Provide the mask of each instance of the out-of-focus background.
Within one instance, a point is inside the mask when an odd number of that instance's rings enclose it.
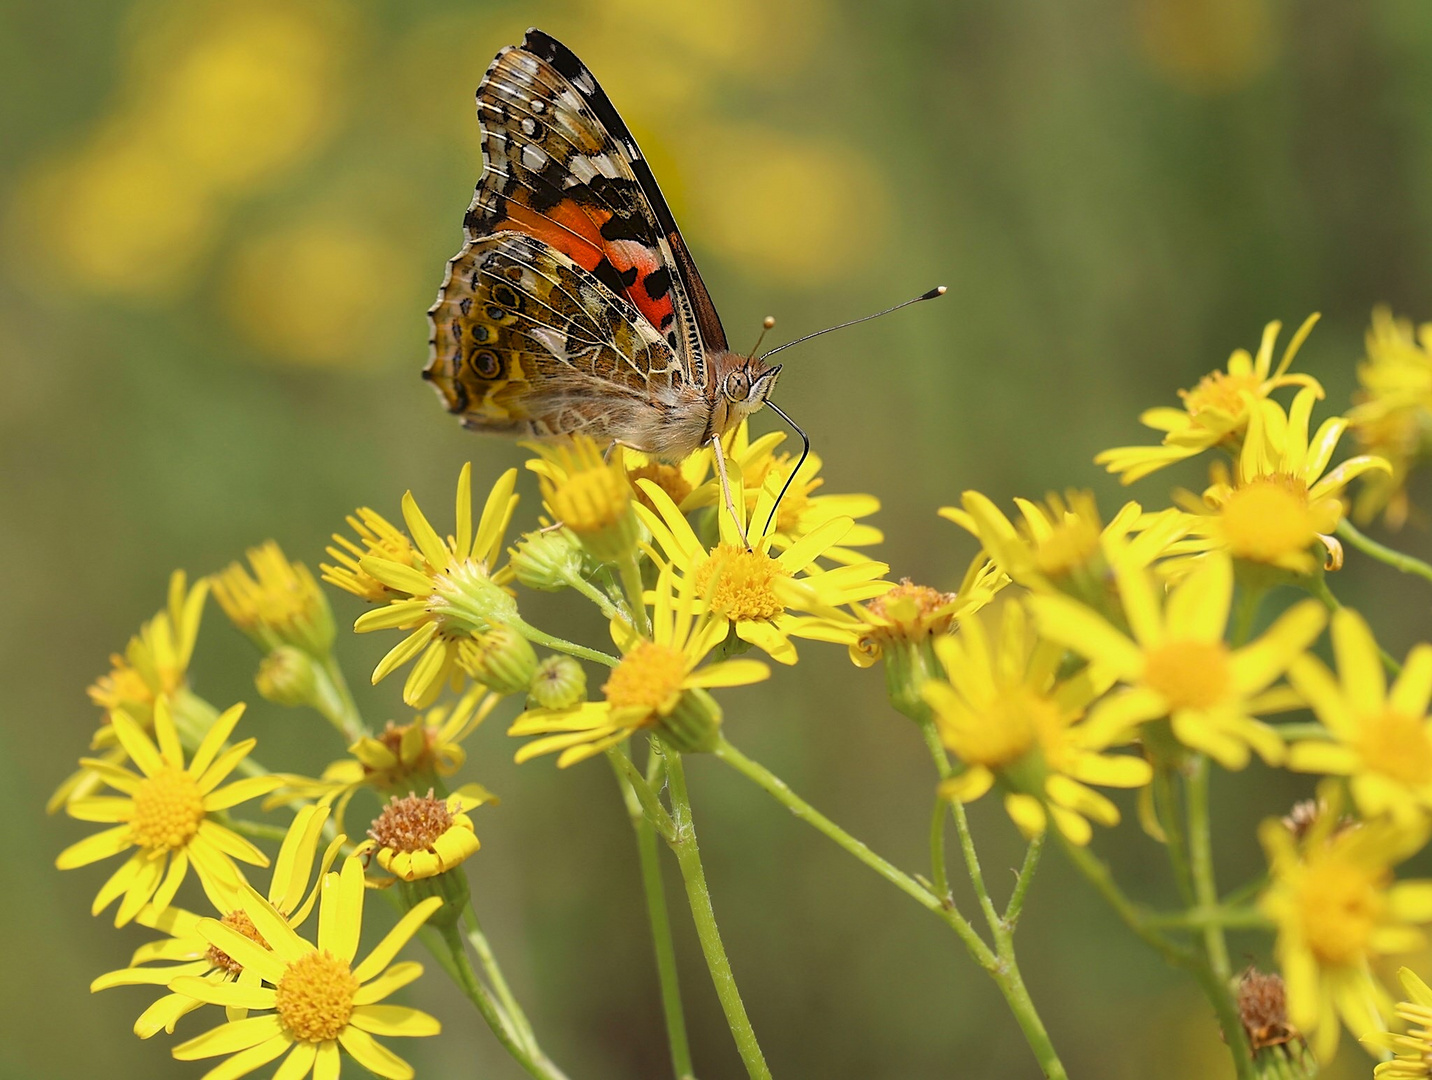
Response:
[[[820,0],[613,0],[601,4],[351,0],[19,0],[0,9],[0,549],[6,616],[0,620],[0,809],[10,824],[0,914],[0,1078],[198,1076],[129,1030],[150,992],[86,989],[149,935],[87,914],[104,867],[59,874],[52,858],[93,827],[41,813],[100,718],[83,691],[162,599],[171,567],[209,573],[269,536],[312,566],[346,511],[365,503],[391,515],[408,487],[445,522],[458,465],[471,458],[480,486],[522,457],[517,447],[463,433],[420,381],[429,306],[481,165],[471,94],[493,53],[537,23],[585,58],[642,142],[739,348],[772,313],[787,336],[855,316],[943,282],[949,297],[793,352],[778,395],[825,456],[828,490],[878,492],[893,572],[953,588],[973,546],[934,511],[974,486],[999,499],[1092,485],[1110,512],[1123,495],[1089,460],[1103,447],[1153,439],[1134,419],[1258,339],[1264,321],[1324,313],[1300,360],[1344,407],[1372,305],[1432,318],[1432,23],[1421,0],[1092,0],[1086,4]],[[941,925],[713,762],[692,761],[691,779],[715,902],[741,987],[776,1075],[827,1078],[1034,1078],[1035,1067],[998,995]],[[580,1080],[663,1076],[666,1051],[631,836],[605,766],[512,765],[503,711],[470,741],[470,772],[504,797],[478,814],[483,851],[468,864],[482,915],[551,1055]],[[1073,1076],[1179,1080],[1230,1075],[1211,1015],[1185,982],[1130,939],[1053,856],[1035,885],[1019,940],[1027,979]],[[727,699],[730,737],[899,864],[921,865],[932,780],[917,733],[885,704],[880,673],[855,671],[838,648],[809,644],[798,667]],[[256,698],[253,651],[211,603],[193,671],[198,691],[221,705],[246,698],[264,761],[314,770],[341,751],[326,725]],[[409,999],[444,1018],[444,1036],[400,1045],[424,1076],[519,1076],[433,964]],[[1256,768],[1216,782],[1222,882],[1243,881],[1262,866],[1252,827],[1311,790],[1310,782]],[[1395,654],[1428,631],[1427,595],[1389,570],[1356,558],[1335,584],[1345,600],[1371,611]],[[741,1074],[679,897],[673,894],[693,1041],[702,1080]],[[1095,841],[1137,893],[1165,901],[1155,846],[1132,823]],[[1003,888],[1021,845],[993,802],[974,811],[990,877]],[[344,636],[341,653],[359,678],[391,641]],[[369,718],[406,718],[395,679],[363,695]],[[1198,483],[1193,468],[1141,482],[1138,497],[1162,506],[1171,482]],[[1369,1076],[1370,1063],[1346,1038],[1336,1077]],[[1398,543],[1426,555],[1427,532],[1413,520]],[[560,601],[531,606],[551,626],[572,608]],[[1264,958],[1264,941],[1237,939],[1239,957]],[[341,623],[359,613],[356,600],[333,597]]]

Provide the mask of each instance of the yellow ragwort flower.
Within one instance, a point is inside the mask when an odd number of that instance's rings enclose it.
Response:
[[[372,851],[379,865],[400,880],[409,882],[442,874],[463,862],[481,847],[468,811],[493,800],[490,794],[478,785],[468,785],[445,797],[435,797],[431,788],[426,796],[411,794],[401,797],[393,796],[368,831],[369,841],[360,851]]]
[[[1403,967],[1397,972],[1406,997],[1396,1005],[1396,1016],[1410,1028],[1404,1033],[1377,1031],[1365,1034],[1360,1039],[1364,1045],[1395,1054],[1393,1059],[1380,1061],[1373,1070],[1376,1080],[1425,1080],[1432,1075],[1432,989],[1409,968]]]
[[[791,637],[803,637],[851,645],[859,636],[861,623],[835,609],[880,595],[892,586],[882,579],[889,566],[869,560],[823,572],[815,562],[843,539],[853,524],[849,518],[833,518],[774,558],[770,553],[772,533],[757,534],[753,527],[763,525],[774,502],[775,491],[767,483],[751,514],[745,514],[745,491],[740,472],[732,468],[730,480],[735,508],[747,518],[740,524],[753,546],[748,550],[741,541],[740,530],[725,507],[718,507],[720,540],[708,551],[675,503],[650,481],[639,481],[656,511],[639,504],[638,511],[662,553],[680,577],[693,579],[697,597],[711,609],[717,641],[732,627],[740,639],[756,646],[777,662],[793,665],[798,657]],[[815,616],[796,615],[793,611],[816,612]]]
[[[1139,418],[1148,427],[1165,432],[1162,445],[1123,447],[1103,451],[1093,459],[1129,484],[1157,470],[1220,445],[1236,451],[1254,405],[1280,386],[1297,385],[1312,389],[1318,398],[1325,396],[1321,385],[1310,375],[1287,373],[1296,353],[1318,319],[1316,313],[1308,318],[1294,335],[1275,370],[1272,366],[1272,351],[1282,323],[1275,321],[1266,325],[1256,358],[1239,348],[1232,353],[1226,371],[1214,371],[1202,379],[1194,389],[1178,392],[1185,406],[1181,409],[1163,407],[1146,410]]]
[[[1332,535],[1344,514],[1342,490],[1353,478],[1373,470],[1389,471],[1386,460],[1368,455],[1352,457],[1330,470],[1326,469],[1348,422],[1344,417],[1328,418],[1310,438],[1308,422],[1317,393],[1309,387],[1298,392],[1287,415],[1275,401],[1262,401],[1254,408],[1233,481],[1216,481],[1202,496],[1207,512],[1192,517],[1194,536],[1170,548],[1175,555],[1222,549],[1237,558],[1303,574],[1313,573],[1323,561],[1333,571],[1342,565],[1342,544]]]
[[[363,736],[348,748],[350,756],[331,763],[317,780],[286,774],[283,787],[275,791],[266,802],[266,808],[286,804],[294,799],[321,800],[334,806],[334,818],[340,830],[344,828],[345,809],[355,793],[365,787],[383,794],[424,785],[454,775],[467,759],[462,743],[486,718],[502,699],[481,687],[470,688],[455,704],[435,707],[401,726],[389,720],[380,734]]]
[[[1064,648],[1035,637],[1020,603],[1005,603],[998,641],[993,642],[979,617],[964,619],[957,633],[938,639],[934,647],[948,681],[926,681],[921,692],[933,712],[942,742],[967,768],[941,785],[942,795],[966,802],[979,798],[999,780],[1008,814],[1028,837],[1046,829],[1046,807],[1060,831],[1076,844],[1086,844],[1091,836],[1090,818],[1109,827],[1121,819],[1114,804],[1087,784],[1133,789],[1149,783],[1153,770],[1142,758],[1104,754],[1112,742],[1081,721],[1089,704],[1108,688],[1109,682],[1087,668],[1066,680],[1057,679]]]
[[[403,701],[418,709],[432,704],[446,682],[460,685],[463,676],[457,665],[459,643],[500,623],[516,622],[516,603],[503,585],[512,578],[510,568],[495,566],[502,550],[503,537],[519,498],[514,492],[516,469],[505,471],[490,492],[475,531],[472,518],[471,465],[463,465],[456,489],[456,537],[441,538],[420,510],[411,492],[405,493],[402,505],[405,522],[424,563],[420,568],[372,554],[360,559],[360,569],[393,591],[395,599],[359,617],[353,628],[360,633],[384,629],[405,629],[410,634],[384,656],[371,675],[374,684],[409,661],[417,658],[403,688]]]
[[[634,496],[620,454],[614,452],[607,461],[600,446],[590,437],[579,435],[572,439],[553,444],[525,443],[526,447],[537,452],[540,456],[527,462],[527,468],[537,474],[546,506],[556,521],[570,530],[590,556],[606,563],[619,563],[635,552],[642,532],[633,509]]]
[[[1388,694],[1379,646],[1366,622],[1352,610],[1341,609],[1332,616],[1331,634],[1339,675],[1336,679],[1321,661],[1311,656],[1300,657],[1289,669],[1289,678],[1329,731],[1332,741],[1304,741],[1291,746],[1288,766],[1297,771],[1349,776],[1352,795],[1360,811],[1369,818],[1388,813],[1406,826],[1417,824],[1432,808],[1432,721],[1427,712],[1432,693],[1432,645],[1417,644]]]
[[[1173,509],[1146,515],[1138,503],[1128,501],[1105,527],[1091,492],[1070,490],[1065,497],[1050,493],[1043,505],[1019,497],[1014,500],[1022,518],[1019,525],[1012,524],[991,500],[977,491],[965,491],[962,497],[962,508],[944,507],[938,513],[974,535],[995,565],[1017,583],[1031,589],[1065,591],[1097,605],[1108,590],[1110,565],[1117,558],[1141,567],[1150,565],[1187,531],[1186,517]]]
[[[731,659],[701,667],[702,661],[726,636],[725,621],[699,609],[692,575],[681,579],[676,593],[671,568],[662,568],[656,587],[650,638],[640,636],[623,619],[612,620],[612,634],[624,656],[603,686],[604,701],[582,702],[571,707],[530,709],[518,717],[507,733],[514,736],[543,735],[522,747],[515,756],[519,763],[545,753],[561,751],[557,764],[562,768],[595,755],[644,728],[659,728],[680,740],[682,731],[672,726],[687,720],[714,728],[720,718],[720,708],[704,693],[707,689],[745,685],[768,678],[769,668],[752,659]],[[694,715],[677,715],[685,707]]]
[[[112,719],[117,739],[140,772],[92,759],[83,763],[99,772],[104,783],[121,793],[117,796],[94,796],[73,800],[65,810],[79,820],[112,824],[110,828],[69,846],[57,857],[59,869],[77,868],[135,848],[133,854],[102,886],[91,907],[94,915],[122,896],[114,921],[117,926],[130,922],[146,904],[160,912],[170,904],[191,863],[202,882],[234,883],[242,877],[233,859],[267,867],[268,858],[247,840],[213,820],[210,815],[271,791],[282,782],[277,776],[255,776],[219,787],[257,742],[252,738],[226,748],[225,743],[245,708],[240,703],[219,715],[186,765],[166,697],[159,697],[154,708],[154,741],[125,711],[114,711]]]
[[[361,507],[345,519],[361,543],[356,543],[338,532],[331,535],[337,547],[330,546],[325,550],[337,565],[322,563],[320,567],[323,580],[371,603],[381,603],[392,599],[399,594],[364,571],[360,563],[365,557],[374,556],[419,570],[424,566],[423,556],[405,533],[371,508]]]
[[[232,622],[267,653],[285,644],[299,648],[312,655],[323,658],[329,651],[336,635],[332,615],[326,598],[309,570],[301,564],[289,561],[277,543],[271,540],[246,552],[253,576],[237,561],[212,578],[214,596]]]
[[[121,764],[127,755],[117,742],[110,720],[111,712],[122,709],[145,729],[151,728],[153,703],[161,694],[173,698],[187,689],[187,674],[210,585],[207,579],[201,579],[189,590],[184,571],[176,571],[170,576],[167,607],[141,626],[139,633],[129,639],[124,655],[111,655],[111,671],[98,679],[87,690],[89,698],[106,713],[102,724],[91,740],[91,750],[102,751],[102,760],[111,765]],[[101,786],[100,774],[90,767],[82,767],[65,779],[47,801],[46,813],[55,813],[69,801],[93,794]]]
[[[907,577],[885,593],[863,604],[851,604],[851,609],[862,624],[857,640],[848,647],[852,662],[863,668],[872,666],[893,646],[905,645],[918,646],[931,639],[950,632],[956,622],[983,609],[1009,581],[1008,577],[981,553],[971,563],[958,592],[948,593],[914,583]]]
[[[873,495],[861,493],[833,494],[814,494],[826,482],[819,474],[823,461],[817,453],[810,452],[780,501],[772,527],[771,547],[779,552],[787,549],[831,520],[846,518],[854,522],[836,547],[829,548],[822,557],[846,565],[863,562],[868,556],[853,549],[882,543],[885,537],[880,530],[859,520],[880,511],[880,500]],[[790,453],[770,456],[763,469],[742,473],[747,479],[746,497],[754,516],[755,504],[768,486],[779,494],[797,461]],[[757,520],[764,527],[764,516]]]
[[[1364,522],[1382,512],[1389,527],[1398,528],[1406,521],[1409,505],[1405,487],[1410,470],[1432,450],[1432,322],[1414,328],[1409,320],[1394,318],[1388,308],[1381,306],[1373,310],[1372,323],[1366,337],[1366,358],[1356,369],[1360,388],[1354,397],[1355,404],[1348,414],[1349,424],[1362,447],[1390,462],[1391,473],[1366,476],[1355,503],[1355,518]]]
[[[1426,830],[1409,831],[1386,819],[1358,824],[1341,824],[1338,796],[1329,794],[1328,806],[1299,843],[1278,819],[1267,819],[1258,830],[1270,864],[1270,883],[1258,905],[1277,927],[1275,954],[1286,979],[1289,1019],[1311,1039],[1318,1058],[1326,1063],[1336,1051],[1340,1036],[1339,1017],[1356,1037],[1380,1030],[1393,1003],[1369,966],[1374,957],[1415,951],[1425,944],[1425,935],[1412,924],[1432,921],[1432,881],[1394,882],[1392,868],[1420,849],[1426,838]]]
[[[170,989],[208,1003],[260,1011],[260,1015],[228,1022],[173,1048],[174,1057],[184,1061],[234,1054],[208,1076],[238,1078],[286,1054],[277,1075],[298,1080],[310,1073],[327,1080],[340,1076],[341,1049],[367,1070],[387,1080],[411,1080],[413,1068],[372,1036],[429,1036],[441,1031],[437,1019],[410,1007],[379,1003],[423,974],[421,963],[391,961],[443,901],[430,897],[407,912],[361,963],[353,964],[360,937],[365,888],[361,859],[349,856],[339,873],[325,874],[322,884],[317,946],[300,937],[271,903],[247,885],[242,886],[245,909],[265,946],[216,919],[201,919],[197,930],[210,945],[257,974],[260,984],[252,986],[210,982],[195,976],[176,978]]]
[[[159,913],[147,905],[136,917],[136,923],[164,932],[169,937],[145,943],[133,955],[130,966],[98,977],[90,985],[91,992],[118,986],[148,985],[165,987],[180,976],[195,976],[211,983],[235,983],[248,989],[260,986],[259,974],[213,946],[197,931],[201,916],[172,905]],[[344,836],[334,837],[322,858],[316,879],[313,875],[314,860],[329,808],[309,805],[298,812],[286,833],[272,872],[267,900],[294,929],[304,922],[317,899],[318,885],[336,857]],[[169,992],[145,1009],[134,1025],[135,1034],[144,1040],[162,1030],[172,1034],[179,1019],[204,1005],[202,1001],[186,994]],[[268,947],[244,909],[242,891],[234,885],[210,881],[209,895],[222,923],[264,947]],[[242,1019],[247,1010],[231,1009],[230,1019]]]
[[[1285,611],[1261,637],[1237,649],[1224,643],[1233,589],[1232,563],[1225,555],[1211,554],[1205,563],[1172,588],[1161,604],[1162,589],[1146,570],[1124,565],[1114,569],[1129,633],[1122,632],[1093,610],[1062,595],[1036,595],[1029,597],[1043,635],[1112,672],[1127,687],[1099,704],[1088,722],[1111,740],[1129,736],[1140,723],[1168,716],[1174,736],[1185,746],[1206,753],[1228,769],[1241,769],[1248,761],[1250,747],[1271,765],[1283,761],[1285,746],[1275,731],[1253,717],[1286,706],[1286,693],[1264,693],[1321,632],[1326,618],[1320,603],[1307,599]]]

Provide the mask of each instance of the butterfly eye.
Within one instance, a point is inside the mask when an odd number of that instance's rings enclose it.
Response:
[[[730,374],[726,381],[724,393],[728,400],[736,402],[745,400],[749,394],[750,386],[749,379],[744,371],[735,371]]]

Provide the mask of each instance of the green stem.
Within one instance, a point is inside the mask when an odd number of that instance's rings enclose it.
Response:
[[[1217,907],[1218,899],[1212,855],[1209,799],[1210,767],[1206,755],[1199,754],[1194,756],[1186,787],[1189,828],[1189,852],[1196,899],[1200,908],[1209,909]],[[1212,924],[1204,928],[1204,948],[1214,973],[1223,981],[1227,981],[1231,974],[1226,940],[1222,925]]]
[[[1024,860],[1016,878],[1016,882],[1001,920],[1008,933],[1013,934],[1021,915],[1027,893],[1038,865],[1047,834],[1041,833],[1033,838],[1027,847]]]
[[[950,812],[954,819],[962,855],[981,910],[993,934],[998,938],[1002,921],[996,910],[986,885],[963,803],[955,799],[949,799]],[[915,716],[942,782],[950,776],[952,768],[929,711],[925,709]]]
[[[530,625],[519,617],[513,616],[510,621],[511,625],[530,641],[553,650],[610,667],[616,667],[620,660],[609,654],[574,643],[547,633]]]
[[[695,926],[705,959],[739,1054],[751,1080],[770,1080],[771,1076],[744,1007],[725,951],[721,941],[699,853],[681,756],[669,747],[664,747],[673,817],[677,828],[676,838],[671,844],[682,873]]]
[[[974,961],[994,979],[1048,1080],[1067,1080],[1067,1075],[1024,984],[1013,953],[1012,940],[1013,925],[996,918],[996,949],[991,949],[958,910],[951,897],[937,895],[875,853],[796,795],[783,780],[744,755],[722,737],[714,754],[763,789],[798,818],[813,827],[946,922],[959,937]],[[1025,860],[1031,873],[1034,863]]]
[[[648,916],[651,927],[665,1023],[675,1080],[695,1080],[683,1010],[674,944],[664,888],[657,834],[624,770],[614,761],[616,776],[636,838]],[[651,752],[644,787],[654,791],[664,761],[659,754]]]
[[[626,617],[626,613],[620,608],[600,589],[579,574],[575,573],[565,578],[570,586],[582,595],[596,604],[606,618]]]
[[[1180,894],[1185,905],[1190,907],[1197,903],[1182,821],[1173,787],[1173,769],[1165,762],[1160,761],[1156,766],[1152,784],[1153,799],[1160,824],[1164,831],[1169,858]]]
[[[457,925],[453,923],[439,931],[452,963],[443,965],[456,979],[459,986],[478,1010],[501,1044],[529,1075],[539,1080],[565,1080],[563,1074],[540,1053],[534,1054],[517,1040],[507,1018],[488,990],[477,977]]]
[[[474,908],[470,905],[462,914],[467,928],[466,938],[476,953],[510,1024],[515,1038],[530,1054],[536,1054],[537,1048],[535,1034],[527,1017],[512,993],[479,922]]]
[[[670,815],[661,804],[653,788],[637,770],[629,757],[625,743],[607,749],[605,753],[617,773],[624,792],[630,791],[639,803],[639,808],[667,842],[672,842],[676,837],[676,827]]]
[[[642,637],[647,638],[651,637],[651,627],[645,604],[641,570],[637,552],[633,551],[618,566],[623,590],[627,598],[629,608],[635,621],[635,628]]]
[[[948,816],[945,799],[937,796],[934,804],[930,828],[930,850],[933,893],[944,903],[953,903],[953,897],[949,886],[945,847],[945,823]]]
[[[1255,1080],[1253,1061],[1236,1004],[1227,981],[1219,978],[1201,955],[1176,943],[1152,925],[1149,913],[1124,895],[1115,882],[1106,864],[1087,850],[1059,834],[1061,845],[1072,863],[1112,908],[1130,930],[1171,964],[1189,970],[1216,1011],[1239,1080]]]
[[[345,676],[335,656],[330,653],[326,657],[319,669],[332,690],[331,701],[319,710],[339,730],[350,745],[369,732],[355,701]]]
[[[1354,547],[1373,558],[1402,572],[1418,576],[1432,583],[1432,566],[1421,560],[1386,546],[1366,536],[1345,519],[1337,527],[1336,533]]]

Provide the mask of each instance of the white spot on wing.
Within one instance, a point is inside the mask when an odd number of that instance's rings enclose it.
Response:
[[[532,144],[523,145],[521,156],[522,163],[525,167],[534,172],[539,171],[545,166],[548,160],[548,155],[540,148]]]
[[[585,94],[590,94],[595,91],[596,85],[592,77],[589,72],[583,69],[573,78],[572,82],[579,90]]]

